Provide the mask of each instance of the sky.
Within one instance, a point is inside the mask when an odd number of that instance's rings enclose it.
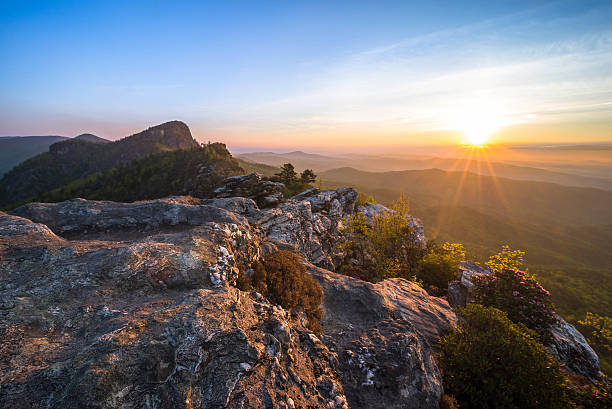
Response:
[[[612,1],[396,1],[257,2],[253,1],[0,1],[0,135],[73,135],[89,132],[114,140],[166,121],[178,119],[187,123],[198,141],[222,141],[235,150],[336,150],[363,151],[486,140],[501,143],[569,143],[612,142]]]

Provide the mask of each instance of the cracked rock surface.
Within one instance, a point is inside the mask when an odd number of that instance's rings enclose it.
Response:
[[[435,338],[453,326],[455,318],[445,301],[429,296],[405,280],[389,280],[373,285],[314,266],[333,266],[338,229],[343,217],[353,211],[356,194],[351,188],[324,192],[310,191],[273,208],[261,210],[253,200],[241,197],[200,200],[185,196],[132,203],[99,202],[77,199],[55,204],[31,203],[9,214],[0,212],[0,400],[3,408],[367,408],[437,408],[442,390],[432,348]],[[311,274],[322,284],[325,294],[322,334],[309,332],[303,314],[291,314],[256,293],[241,292],[231,285],[240,270],[275,248],[295,248],[301,252]]]

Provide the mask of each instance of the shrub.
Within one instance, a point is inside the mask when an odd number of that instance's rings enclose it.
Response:
[[[539,334],[544,343],[548,343],[550,339],[550,327],[557,323],[550,299],[550,294],[535,279],[524,272],[519,270],[504,269],[500,271],[496,271],[489,275],[482,275],[473,279],[474,287],[474,302],[487,306],[494,307],[504,311],[513,322],[522,323]]]
[[[429,293],[438,296],[446,293],[448,282],[456,278],[460,262],[465,260],[465,249],[462,244],[445,242],[441,246],[434,244],[428,245],[427,252],[423,258],[417,275]]]
[[[343,247],[348,251],[348,259],[358,260],[359,265],[350,267],[351,272],[358,269],[368,272],[361,275],[372,277],[371,281],[376,281],[387,278],[400,277],[416,280],[416,270],[425,252],[412,226],[412,220],[408,213],[409,207],[407,201],[402,196],[391,205],[391,211],[381,212],[373,218],[371,227],[367,227],[365,217],[359,211],[345,219],[343,231],[347,240]]]
[[[499,271],[507,269],[512,269],[517,270],[522,269],[523,265],[525,252],[520,250],[515,250],[511,249],[508,245],[504,245],[498,253],[490,257],[488,261],[484,263],[488,268],[494,271]]]
[[[557,363],[538,340],[536,334],[522,325],[512,323],[504,312],[494,308],[487,308],[473,303],[458,311],[458,315],[462,318],[456,331],[448,335],[440,341],[439,363],[442,371],[445,392],[455,397],[461,408],[564,408],[569,406],[567,394],[567,381]]]
[[[255,290],[271,301],[289,310],[302,309],[308,318],[308,327],[315,332],[320,330],[319,322],[322,312],[320,307],[323,297],[323,292],[319,283],[307,274],[298,254],[285,250],[279,250],[268,255],[260,262],[256,262],[253,267],[253,273],[248,277],[244,274],[240,275],[237,285],[241,290]]]

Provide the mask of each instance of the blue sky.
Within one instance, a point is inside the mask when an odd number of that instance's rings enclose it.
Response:
[[[508,141],[612,140],[612,1],[364,2],[267,2],[95,1],[61,2],[1,1],[0,12],[0,135],[43,134],[75,135],[86,131],[114,139],[171,119],[185,120],[199,140],[222,140],[235,147],[322,147],[330,145],[407,144],[444,142],[478,130]]]

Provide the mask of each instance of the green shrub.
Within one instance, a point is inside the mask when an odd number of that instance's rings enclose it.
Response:
[[[464,308],[459,310],[458,314],[461,318],[458,329],[441,340],[440,345],[439,363],[442,371],[445,392],[455,397],[461,408],[562,408],[571,407],[567,395],[567,381],[557,363],[538,340],[536,334],[522,325],[512,323],[503,311],[474,304],[469,304]]]
[[[474,287],[474,302],[487,306],[497,308],[505,312],[514,323],[521,323],[538,333],[544,343],[548,343],[551,337],[550,328],[557,323],[550,298],[550,293],[541,286],[535,279],[524,272],[519,270],[504,269],[500,271],[496,271],[489,275],[478,276],[473,279]]]
[[[465,260],[465,249],[462,244],[445,242],[441,246],[433,244],[428,246],[427,252],[423,258],[418,272],[417,277],[422,281],[424,286],[430,294],[440,296],[445,294],[448,286],[448,282],[456,278],[460,262]]]
[[[271,301],[289,310],[303,309],[309,321],[309,328],[314,331],[320,331],[319,321],[322,313],[320,305],[323,299],[323,292],[319,283],[307,274],[298,254],[285,250],[280,250],[267,255],[262,262],[255,262],[252,275],[248,277],[244,274],[240,275],[237,284],[238,288],[245,290],[255,290]]]
[[[391,205],[391,212],[381,212],[373,218],[371,227],[367,227],[365,217],[359,211],[345,219],[343,231],[347,240],[343,247],[348,252],[347,259],[356,261],[360,264],[351,266],[348,271],[362,271],[361,276],[372,278],[368,280],[375,282],[386,278],[401,277],[417,281],[416,274],[418,266],[425,252],[411,224],[408,202],[402,196]],[[340,268],[341,272],[346,268]]]

